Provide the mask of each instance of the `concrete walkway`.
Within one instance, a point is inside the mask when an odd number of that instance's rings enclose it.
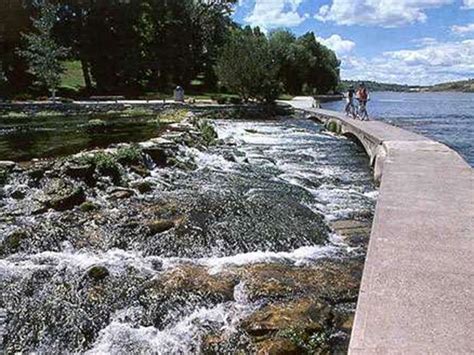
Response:
[[[474,354],[474,171],[459,154],[444,145],[417,134],[377,121],[360,122],[350,119],[339,113],[309,108],[310,102],[301,98],[288,103],[324,121],[335,120],[340,124],[342,133],[355,135],[360,141],[373,140],[364,145],[380,177],[380,188],[365,265],[350,346],[349,354]]]

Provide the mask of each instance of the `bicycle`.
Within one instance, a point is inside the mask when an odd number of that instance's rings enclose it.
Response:
[[[354,101],[351,101],[347,103],[345,107],[345,113],[347,116],[351,116],[354,119],[356,119],[357,115],[357,111],[355,106],[353,102]]]
[[[356,118],[357,118],[363,121],[369,120],[368,111],[367,113],[366,105],[368,100],[362,100],[358,99],[359,104],[358,107],[356,114]]]

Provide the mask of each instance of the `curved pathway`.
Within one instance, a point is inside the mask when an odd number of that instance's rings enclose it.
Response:
[[[459,154],[447,146],[417,134],[377,121],[364,122],[351,119],[340,113],[311,108],[311,99],[297,98],[287,103],[326,123],[334,122],[333,126],[339,133],[355,136],[364,146],[373,164],[375,177],[381,183],[362,280],[350,346],[349,354],[474,354],[474,171]]]

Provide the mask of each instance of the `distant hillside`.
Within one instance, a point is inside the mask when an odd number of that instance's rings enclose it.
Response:
[[[364,82],[370,91],[388,91],[405,92],[414,91],[429,92],[446,91],[469,92],[474,92],[474,79],[467,80],[437,84],[432,86],[415,86],[395,84],[374,82],[375,81],[364,81]],[[345,91],[351,86],[355,88],[359,85],[360,81],[346,80],[341,81],[341,90]]]
[[[447,91],[470,92],[474,92],[474,79],[470,79],[468,80],[460,81],[443,83],[424,88],[420,89],[423,91]]]
[[[405,91],[412,91],[413,87],[412,86],[396,84],[385,83],[381,83],[372,81],[364,81],[364,84],[368,87],[369,91],[398,91],[396,92]],[[341,83],[342,88],[345,92],[351,85],[355,90],[359,85],[360,81],[348,80],[343,80]],[[416,88],[419,89],[419,87]]]

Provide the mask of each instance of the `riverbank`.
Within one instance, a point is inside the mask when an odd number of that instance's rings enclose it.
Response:
[[[320,126],[306,120],[242,121],[217,120],[210,124],[191,115],[180,123],[172,125],[157,138],[133,145],[125,144],[59,159],[5,167],[10,171],[4,182],[0,228],[3,239],[1,243],[2,312],[5,316],[4,351],[69,351],[112,352],[127,349],[146,352],[158,348],[165,352],[288,351],[307,353],[343,350],[347,347],[373,206],[373,187],[364,154],[354,144],[324,134]]]

